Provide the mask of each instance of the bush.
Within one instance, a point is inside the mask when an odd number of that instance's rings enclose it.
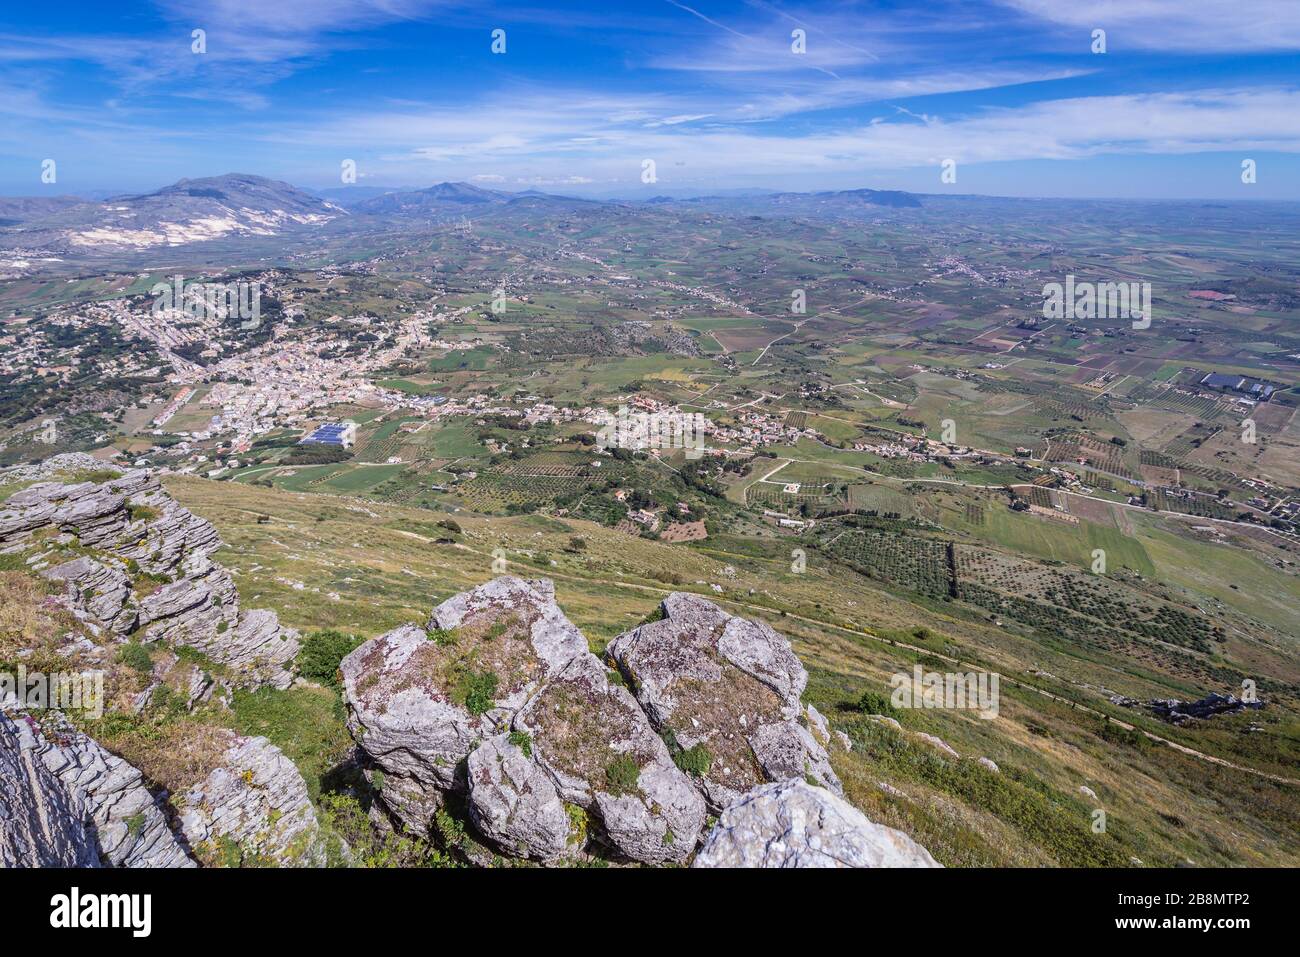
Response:
[[[148,673],[152,671],[152,660],[150,651],[143,645],[133,642],[123,646],[119,651],[117,657],[118,661],[139,672]]]
[[[897,716],[897,710],[885,695],[871,691],[867,691],[862,694],[857,704],[857,710],[865,714],[873,714],[887,716]]]
[[[440,646],[448,646],[456,644],[456,634],[455,629],[449,629],[433,628],[426,631],[426,639]]]
[[[508,737],[510,743],[521,750],[527,757],[532,757],[532,738],[527,732],[517,731],[512,731]]]
[[[702,742],[689,749],[679,750],[672,756],[679,769],[689,774],[699,777],[707,775],[711,769],[712,755]]]
[[[462,674],[457,684],[453,698],[460,703],[473,715],[481,715],[494,708],[496,691],[499,681],[497,675],[490,671],[476,673],[468,671]]]
[[[316,632],[303,638],[297,662],[300,674],[304,677],[337,690],[340,686],[339,671],[342,659],[363,642],[362,637],[330,629]]]
[[[616,757],[606,766],[606,780],[608,792],[616,796],[638,792],[638,781],[640,769],[636,761],[631,755],[623,754]]]

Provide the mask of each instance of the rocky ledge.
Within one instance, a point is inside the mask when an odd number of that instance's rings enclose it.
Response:
[[[122,640],[132,635],[142,642],[195,648],[229,671],[235,685],[288,687],[292,682],[291,662],[299,650],[298,634],[281,626],[273,611],[242,611],[231,575],[210,557],[222,544],[215,528],[180,505],[162,488],[155,473],[138,469],[104,481],[42,482],[17,491],[0,505],[0,553],[21,555],[30,568],[63,587],[65,605],[93,636]]]

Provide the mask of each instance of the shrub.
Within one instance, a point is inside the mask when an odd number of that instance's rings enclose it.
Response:
[[[688,749],[680,749],[673,754],[674,761],[681,770],[689,774],[699,777],[707,775],[711,769],[712,755],[702,742]]]
[[[150,651],[143,645],[134,642],[124,645],[119,651],[117,657],[118,661],[139,672],[148,673],[152,671],[152,660]]]
[[[336,689],[340,688],[339,671],[342,659],[363,642],[362,637],[327,628],[303,638],[298,658],[298,666],[301,676]]]
[[[131,521],[142,521],[146,523],[152,522],[158,517],[159,513],[157,509],[149,506],[137,504],[128,504],[127,509]]]
[[[426,638],[431,641],[440,646],[449,646],[456,644],[456,634],[455,629],[448,629],[434,628],[426,631]]]
[[[888,716],[897,716],[897,710],[885,695],[871,691],[865,691],[859,699],[856,706],[857,710],[865,714],[872,714]]]
[[[640,769],[636,761],[631,755],[623,754],[614,758],[606,767],[606,782],[608,792],[616,796],[638,792],[638,781]]]
[[[512,731],[508,737],[509,742],[518,748],[528,757],[532,758],[532,738],[527,732],[517,731]]]
[[[453,698],[463,704],[470,713],[477,716],[484,714],[495,706],[495,694],[500,679],[491,671],[477,672],[466,671],[459,677]]]

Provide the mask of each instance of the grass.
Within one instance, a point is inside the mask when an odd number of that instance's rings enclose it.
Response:
[[[323,779],[347,758],[353,744],[345,726],[342,702],[332,690],[298,687],[283,691],[265,687],[254,692],[236,691],[232,705],[234,729],[243,734],[266,737],[292,760],[302,773],[313,800],[320,797]]]
[[[1112,845],[1155,866],[1191,859],[1203,864],[1278,864],[1300,860],[1300,806],[1293,792],[1246,775],[1234,775],[1161,746],[1138,749],[1104,737],[1074,711],[1004,681],[1001,717],[994,722],[938,711],[900,713],[904,728],[937,734],[963,754],[962,765],[987,754],[1008,776],[990,784],[973,771],[928,767],[924,746],[873,735],[857,705],[865,690],[883,691],[892,672],[909,670],[916,656],[888,642],[915,643],[940,655],[953,647],[964,661],[1017,678],[1039,669],[1079,683],[1044,677],[1037,684],[1133,720],[1141,717],[1078,685],[1112,688],[1147,697],[1182,697],[1185,691],[1142,672],[1122,657],[1080,656],[1077,649],[1040,644],[952,603],[911,600],[810,551],[806,572],[791,573],[788,547],[759,547],[759,540],[720,538],[690,549],[634,538],[574,518],[542,525],[531,519],[457,515],[459,545],[435,545],[440,530],[425,511],[367,502],[372,515],[341,510],[335,498],[169,477],[167,484],[184,504],[213,521],[229,546],[216,557],[237,570],[248,607],[272,607],[290,627],[373,636],[400,624],[426,621],[432,604],[493,577],[493,550],[505,552],[508,571],[526,567],[525,554],[548,553],[557,564],[548,568],[562,609],[588,637],[618,634],[649,616],[670,589],[700,591],[739,614],[767,621],[789,638],[811,675],[807,698],[838,728],[862,737],[854,753],[833,752],[850,798],[872,818],[910,832],[947,865],[1024,865],[1113,860]],[[240,728],[269,736],[317,780],[330,764],[313,754],[343,755],[348,743],[334,692],[300,689],[239,697]],[[1165,734],[1233,760],[1264,759],[1271,734],[1289,734],[1281,723],[1266,736],[1193,729]],[[1076,789],[1085,781],[1106,799],[1112,846],[1062,829],[1088,823]],[[1172,831],[1153,809],[1175,807],[1187,826]],[[883,779],[912,795],[912,802],[892,799],[877,788]],[[284,583],[299,580],[339,595],[337,602]],[[829,623],[874,630],[879,639],[838,629]],[[575,533],[588,543],[579,554],[565,549]],[[1275,670],[1267,658],[1259,660],[1262,674]],[[724,565],[734,568],[734,577],[719,576]]]

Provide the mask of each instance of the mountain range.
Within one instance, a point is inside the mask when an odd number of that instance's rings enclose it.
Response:
[[[249,174],[228,174],[210,178],[184,179],[150,193],[122,195],[95,202],[68,196],[0,198],[0,250],[71,257],[188,246],[227,238],[311,234],[325,226],[335,229],[362,228],[380,219],[386,224],[425,224],[451,221],[501,209],[528,211],[578,211],[585,208],[646,205],[732,211],[814,214],[872,206],[902,209],[920,207],[920,200],[910,193],[864,189],[833,192],[703,196],[681,199],[660,195],[634,202],[574,198],[536,191],[508,192],[462,183],[440,183],[427,188],[378,191],[373,187],[347,187],[316,194],[284,182]]]

